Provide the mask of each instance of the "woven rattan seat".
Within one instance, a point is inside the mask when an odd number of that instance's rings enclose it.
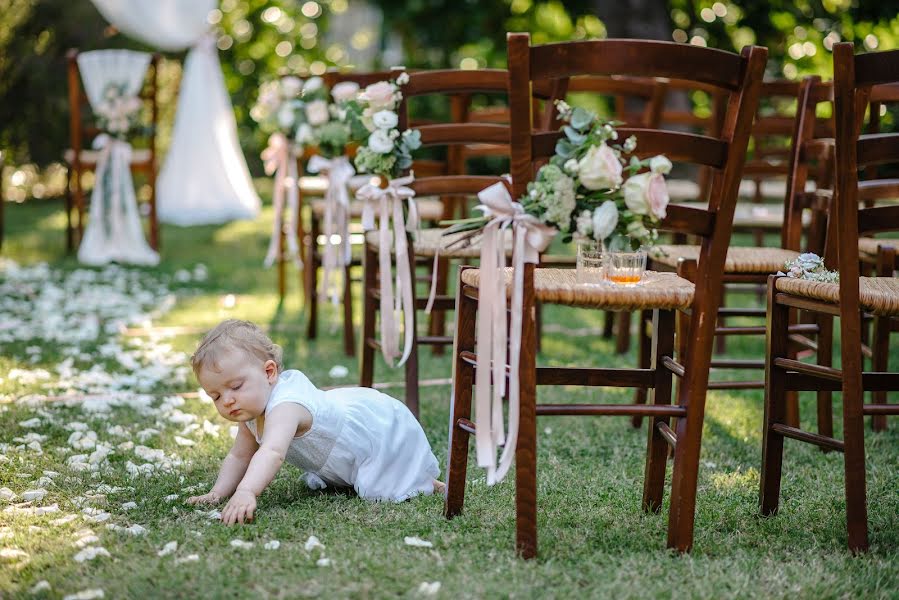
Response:
[[[859,238],[859,250],[862,255],[875,256],[878,252],[878,248],[882,245],[889,245],[895,247],[899,247],[899,239],[869,238],[861,237],[863,238]]]
[[[725,274],[741,273],[750,274],[759,274],[774,273],[783,269],[786,262],[794,260],[800,253],[778,248],[756,247],[729,247],[727,253],[725,268]],[[652,260],[660,264],[676,268],[680,258],[690,260],[698,260],[700,247],[688,245],[661,245],[655,250],[651,251],[650,256]]]
[[[735,209],[733,224],[736,229],[756,228],[776,230],[781,230],[784,226],[785,213],[783,205],[768,204],[738,203]],[[707,209],[707,203],[695,202],[677,202],[679,204],[696,208]],[[809,226],[811,222],[811,213],[803,210],[802,219],[803,228]]]
[[[899,315],[899,279],[891,277],[860,277],[860,303],[862,308],[878,315],[891,316]],[[839,303],[839,284],[818,282],[787,277],[781,277],[776,280],[776,290],[783,292],[812,299],[835,303]]]
[[[414,242],[414,251],[417,256],[428,256],[433,257],[439,249],[439,257],[454,258],[480,258],[481,247],[480,242],[480,236],[473,237],[468,243],[459,241],[467,234],[462,233],[443,235],[444,229],[433,228],[419,230],[416,234],[416,238]],[[371,231],[366,234],[366,243],[373,248],[380,248],[380,239],[377,231]],[[506,254],[510,257],[512,250],[512,241],[511,234],[506,236]]]
[[[419,215],[422,220],[429,221],[435,221],[440,220],[443,216],[444,207],[441,201],[435,198],[424,197],[416,200]],[[355,218],[361,217],[364,204],[359,201],[350,201],[350,217]],[[312,210],[316,216],[320,216],[324,215],[325,209],[325,200],[317,199],[310,203]]]
[[[536,299],[541,302],[597,309],[631,311],[649,309],[685,309],[692,305],[695,287],[693,283],[672,273],[647,272],[643,284],[633,287],[610,285],[579,285],[576,281],[576,271],[572,269],[543,269],[539,268],[534,270],[534,283]],[[479,287],[480,269],[465,269],[461,276],[462,282],[473,287]],[[507,294],[511,295],[512,269],[506,268],[505,273],[506,288]]]

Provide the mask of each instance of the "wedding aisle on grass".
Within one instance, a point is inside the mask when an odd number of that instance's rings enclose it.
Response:
[[[490,488],[472,459],[464,515],[450,522],[442,517],[442,498],[423,497],[399,504],[368,503],[347,494],[313,492],[300,483],[298,470],[286,465],[261,498],[255,523],[227,528],[216,521],[217,511],[186,505],[186,498],[210,487],[234,430],[199,391],[187,361],[202,333],[226,317],[246,318],[261,324],[285,351],[284,365],[303,370],[318,387],[353,384],[359,375],[355,360],[343,356],[336,309],[324,304],[320,339],[307,343],[296,272],[291,265],[287,300],[279,306],[274,270],[262,269],[271,217],[219,227],[163,228],[162,262],[158,267],[86,269],[64,256],[60,205],[36,201],[9,210],[0,278],[0,597],[72,598],[173,597],[719,597],[890,598],[899,590],[899,492],[899,423],[891,421],[887,433],[866,434],[871,552],[854,558],[845,547],[842,457],[805,445],[790,445],[780,513],[776,519],[759,518],[757,505],[762,411],[762,392],[713,392],[708,400],[699,486],[694,551],[685,557],[665,551],[667,503],[659,516],[640,511],[646,431],[633,429],[626,419],[543,418],[539,422],[538,463],[540,558],[527,562],[514,557],[514,479]],[[614,355],[614,341],[600,338],[601,314],[554,308],[546,310],[543,352],[555,365],[634,365],[637,357]],[[422,386],[422,422],[442,469],[446,458],[449,385]],[[541,399],[559,402],[631,401],[628,395],[611,389],[540,388]],[[450,378],[451,358],[422,351],[421,380]],[[734,356],[759,354],[762,339],[733,341]],[[803,426],[814,429],[814,397],[802,396]],[[403,373],[379,365],[380,381],[401,382]],[[401,385],[383,390],[402,399]]]

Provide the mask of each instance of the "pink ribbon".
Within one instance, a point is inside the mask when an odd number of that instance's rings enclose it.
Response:
[[[345,272],[345,268],[351,261],[351,247],[349,237],[349,203],[348,182],[355,172],[347,157],[341,156],[329,160],[316,154],[309,161],[307,168],[310,173],[326,173],[328,180],[328,186],[325,196],[324,233],[326,239],[323,258],[323,283],[321,292],[323,297],[330,295],[332,303],[338,304],[340,291],[336,285],[330,285],[335,271]],[[337,245],[332,242],[332,235],[338,235],[341,239]],[[343,285],[350,285],[345,280]]]
[[[513,201],[504,183],[495,183],[477,194],[482,204],[476,207],[491,219],[485,227],[481,241],[480,276],[478,299],[477,354],[475,401],[477,422],[476,437],[477,458],[479,466],[486,468],[488,486],[502,481],[511,466],[516,447],[519,423],[519,362],[521,349],[524,263],[539,263],[539,255],[552,241],[556,230],[526,212],[520,203]],[[511,225],[513,232],[511,319],[507,340],[506,323],[505,256],[505,232]],[[506,392],[506,364],[507,348],[509,364],[509,402],[508,431],[506,435],[503,414],[503,399]],[[503,450],[497,465],[497,448],[504,445]]]
[[[288,249],[288,254],[300,270],[303,266],[300,256],[297,234],[299,211],[298,177],[296,155],[284,133],[277,132],[270,136],[266,149],[261,153],[266,174],[275,176],[273,192],[274,223],[272,236],[264,262],[266,267],[270,267],[280,256],[280,235],[285,233]],[[289,211],[290,224],[286,231],[284,230],[285,210]],[[285,191],[287,198],[285,207]]]
[[[415,192],[407,186],[414,180],[414,173],[406,177],[389,180],[386,189],[369,183],[357,191],[356,197],[364,203],[362,219],[363,228],[367,231],[375,230],[375,213],[378,217],[379,244],[381,349],[385,359],[392,367],[395,357],[402,356],[396,366],[402,366],[412,351],[414,307],[412,288],[414,284],[409,262],[409,250],[405,231],[417,232],[419,224],[418,212],[414,200]],[[402,310],[404,317],[404,346],[401,355],[398,348],[398,331],[395,313]],[[392,252],[396,259],[396,276],[395,285],[391,275],[391,256]],[[409,221],[404,220],[403,201],[409,202]],[[393,248],[391,253],[390,242],[391,215],[393,228]]]

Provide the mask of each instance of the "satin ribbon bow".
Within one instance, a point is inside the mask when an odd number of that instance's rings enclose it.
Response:
[[[116,201],[124,203],[122,187],[125,183],[123,173],[129,172],[132,153],[132,145],[126,141],[102,132],[96,136],[92,144],[93,149],[100,151],[97,159],[96,174],[95,178],[100,186],[109,172],[111,193],[102,194],[104,207],[103,214],[103,228],[107,240],[112,239],[115,232],[122,224],[112,221],[121,219],[121,211],[113,210],[112,204]]]
[[[403,366],[412,351],[414,307],[412,288],[414,284],[409,262],[409,250],[405,231],[418,231],[419,219],[414,199],[415,191],[406,186],[414,181],[414,173],[406,177],[389,180],[385,189],[369,183],[357,191],[356,197],[364,203],[362,218],[363,227],[366,231],[375,230],[375,213],[378,217],[380,288],[380,321],[382,354],[390,366],[396,357],[401,356],[397,366]],[[404,319],[404,345],[401,355],[398,348],[398,332],[395,315],[397,310],[402,310]],[[393,227],[393,253],[396,257],[396,276],[395,285],[391,276],[391,256],[390,237],[391,216]],[[409,219],[406,223],[403,208],[403,200],[409,204]]]
[[[282,233],[286,236],[288,253],[299,269],[303,268],[297,236],[299,213],[298,175],[296,157],[287,138],[283,133],[278,132],[269,136],[268,145],[261,154],[266,174],[275,176],[273,194],[274,221],[272,236],[264,262],[265,266],[269,267],[281,256],[280,247],[280,240]],[[289,211],[290,226],[284,231],[285,211]],[[287,205],[285,208],[285,191]]]
[[[487,469],[487,484],[493,485],[501,481],[508,472],[515,452],[519,423],[519,363],[521,348],[524,263],[539,263],[539,255],[552,241],[556,230],[526,212],[521,204],[513,201],[504,183],[495,183],[477,194],[482,204],[475,207],[491,219],[484,229],[481,241],[480,276],[478,299],[477,339],[478,343],[475,389],[475,403],[477,420],[476,443],[478,465]],[[513,231],[511,319],[507,340],[506,324],[505,255],[505,232],[511,226]],[[509,406],[508,433],[504,433],[503,402],[506,391],[506,367],[507,347],[509,364],[508,389]],[[497,466],[497,447],[505,445]],[[491,391],[491,371],[493,380]]]
[[[349,237],[349,195],[347,186],[350,178],[356,173],[346,156],[339,156],[330,160],[318,155],[310,158],[307,168],[310,173],[325,173],[328,179],[328,187],[325,195],[324,232],[326,240],[323,259],[323,281],[321,293],[324,297],[330,295],[332,303],[337,304],[339,297],[339,291],[336,285],[331,286],[331,280],[335,271],[342,270],[351,262],[351,247]],[[334,235],[339,236],[340,241],[336,244],[331,240]],[[344,281],[344,286],[349,285],[349,281]]]

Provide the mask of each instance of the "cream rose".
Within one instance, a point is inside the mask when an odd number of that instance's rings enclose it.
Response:
[[[303,90],[303,83],[301,79],[295,76],[288,76],[280,79],[282,95],[286,98],[292,98],[297,96]]]
[[[662,155],[657,155],[650,160],[650,169],[652,173],[656,173],[664,175],[669,174],[672,168],[672,163],[668,158]]]
[[[394,144],[386,130],[381,130],[379,129],[370,135],[368,142],[368,148],[374,152],[380,154],[385,154],[390,152],[393,150]]]
[[[625,203],[627,207],[632,213],[642,215],[651,213],[647,194],[647,190],[649,183],[648,179],[651,173],[642,173],[640,174],[631,176],[624,184],[623,188]]]
[[[398,122],[398,117],[396,113],[388,110],[383,110],[376,113],[372,116],[373,123],[378,129],[389,130],[397,126]]]
[[[323,100],[316,100],[308,103],[305,108],[307,120],[314,127],[323,124],[329,120],[330,115],[327,102]]]
[[[301,144],[305,144],[311,142],[314,138],[313,134],[312,129],[309,124],[303,123],[298,127],[297,132],[295,138],[297,142]]]
[[[277,120],[280,128],[284,129],[288,129],[293,126],[295,119],[294,108],[289,104],[284,104],[279,110],[277,114]]]
[[[366,87],[363,93],[364,99],[367,100],[374,113],[382,110],[391,110],[395,107],[394,86],[390,83],[386,81],[382,81],[370,85]]]
[[[622,184],[622,165],[612,149],[603,142],[598,146],[591,146],[586,154],[581,159],[578,164],[578,174],[581,184],[589,190],[614,189]]]
[[[318,90],[322,87],[324,83],[321,77],[315,77],[309,78],[303,86],[303,90],[308,93],[312,93]]]
[[[347,81],[336,84],[332,89],[331,93],[335,102],[340,103],[347,102],[354,99],[358,93],[359,89],[359,85],[355,82]]]
[[[593,223],[593,238],[600,241],[608,238],[617,226],[619,217],[617,207],[614,201],[608,200],[594,210],[592,219]]]

